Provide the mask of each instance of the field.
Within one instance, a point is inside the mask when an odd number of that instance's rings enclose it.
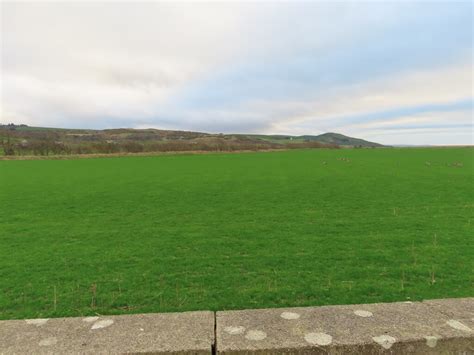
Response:
[[[0,161],[0,319],[196,310],[209,309],[213,310],[374,302],[449,297],[474,296],[474,150],[470,148],[407,149],[323,149],[274,152],[110,158],[72,160]]]

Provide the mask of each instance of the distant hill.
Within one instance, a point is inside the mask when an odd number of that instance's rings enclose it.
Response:
[[[340,146],[353,147],[383,147],[383,145],[376,143],[357,138],[349,137],[341,134],[335,133],[325,133],[320,135],[314,136],[306,135],[300,137],[307,141],[316,141],[322,143],[331,144],[335,144]]]
[[[362,147],[366,148],[379,147],[383,147],[383,145],[376,143],[357,138],[349,137],[341,134],[335,133],[326,133],[319,135],[304,135],[300,136],[282,135],[247,135],[250,137],[258,139],[270,141],[275,143],[292,142],[318,142],[316,143],[335,145],[342,147]]]
[[[382,147],[382,145],[375,143],[334,133],[327,133],[315,136],[311,135],[296,136],[286,135],[225,134],[216,134],[199,132],[150,129],[136,129],[124,128],[99,130],[34,127],[23,125],[7,124],[9,125],[0,125],[0,155],[46,155],[130,153],[180,151],[226,151],[313,148],[366,147]]]

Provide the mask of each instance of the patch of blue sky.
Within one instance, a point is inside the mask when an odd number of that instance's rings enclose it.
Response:
[[[304,47],[299,43],[287,43],[286,52],[277,51],[272,54],[272,46],[269,42],[269,55],[254,57],[249,52],[244,62],[217,69],[206,77],[193,83],[186,88],[172,101],[183,108],[203,109],[208,108],[231,108],[253,100],[306,100],[316,97],[328,90],[360,84],[388,76],[394,77],[400,74],[455,64],[459,59],[472,60],[472,4],[466,2],[451,6],[441,3],[422,3],[412,6],[398,8],[398,21],[385,21],[382,17],[378,23],[365,29],[354,29],[355,34],[351,35],[351,28],[347,28],[347,35],[336,43],[317,47],[318,33],[306,33],[315,37],[314,45],[308,40],[303,41]],[[297,21],[311,21],[311,11]],[[278,30],[270,41],[278,41]]]
[[[342,117],[333,118],[331,123],[336,124],[339,122],[346,125],[350,124],[374,122],[375,121],[384,121],[401,117],[414,116],[423,113],[430,113],[435,112],[439,113],[456,111],[465,110],[473,112],[474,98],[466,98],[458,101],[447,103],[434,103],[430,104],[396,108],[388,110],[373,112],[357,115],[353,115]]]

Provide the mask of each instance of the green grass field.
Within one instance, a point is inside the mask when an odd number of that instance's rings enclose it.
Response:
[[[310,150],[257,153],[132,157],[76,160],[0,161],[0,319],[195,310],[212,310],[356,303],[450,297],[474,296],[474,150],[470,148],[444,149],[388,149]]]

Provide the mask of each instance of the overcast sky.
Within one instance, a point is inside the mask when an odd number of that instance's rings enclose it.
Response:
[[[74,128],[148,127],[230,133],[318,134],[325,132],[336,132],[388,144],[473,144],[473,6],[471,1],[421,2],[269,2],[252,3],[84,2],[1,2],[1,78],[0,122],[24,123],[29,125]]]

